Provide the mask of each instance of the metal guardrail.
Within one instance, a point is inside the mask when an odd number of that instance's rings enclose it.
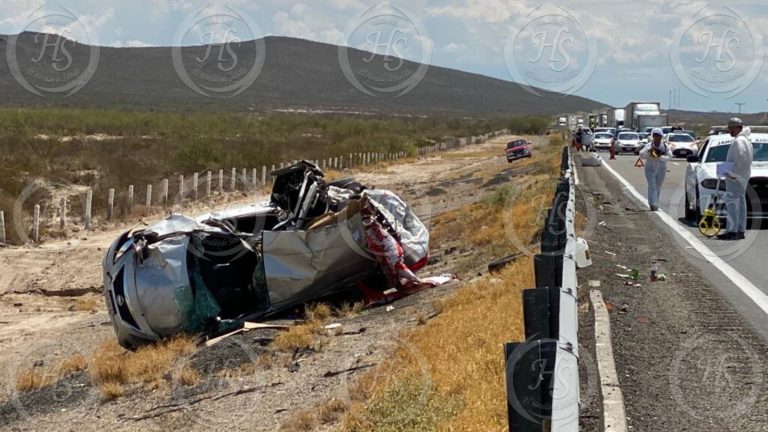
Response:
[[[569,149],[565,147],[562,154],[561,173],[552,205],[548,210],[541,239],[541,253],[534,257],[536,288],[523,290],[523,306],[526,342],[505,344],[507,401],[510,431],[519,432],[535,431],[570,432],[579,430],[579,411],[580,405],[578,360],[579,356],[577,310],[577,286],[575,257],[577,250],[574,222],[575,216],[575,169]]]

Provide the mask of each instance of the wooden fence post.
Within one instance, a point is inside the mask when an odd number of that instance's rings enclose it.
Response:
[[[235,191],[236,189],[236,185],[237,169],[233,167],[231,171],[230,187],[230,191]]]
[[[223,169],[219,169],[219,176],[218,187],[220,195],[222,195],[224,192],[224,188],[223,184],[224,182],[224,178]]]
[[[207,173],[206,184],[206,198],[208,198],[211,196],[212,180],[212,171],[208,169]]]
[[[257,168],[252,168],[252,188],[255,190],[258,186],[259,183],[258,178],[258,172]]]

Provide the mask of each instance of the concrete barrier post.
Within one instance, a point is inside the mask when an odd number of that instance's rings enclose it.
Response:
[[[86,196],[85,210],[84,219],[84,228],[88,231],[91,227],[91,221],[92,197],[93,197],[92,193],[92,189],[88,189]]]
[[[7,243],[5,227],[4,211],[0,211],[0,244],[4,244]]]
[[[133,209],[134,203],[134,186],[129,184],[128,189],[127,210],[128,213],[131,213]]]
[[[147,185],[146,196],[146,212],[147,216],[149,214],[151,210],[152,200],[152,189],[153,187],[151,184]]]
[[[198,191],[199,175],[196,171],[193,175],[193,186],[192,184],[193,192],[193,200],[198,200],[199,194],[198,196]]]
[[[114,213],[114,204],[115,190],[114,188],[110,188],[108,192],[107,214],[107,220],[110,221],[112,220]]]
[[[169,196],[169,181],[166,177],[166,179],[163,179],[162,184],[162,199],[161,197],[163,208],[167,208]]]

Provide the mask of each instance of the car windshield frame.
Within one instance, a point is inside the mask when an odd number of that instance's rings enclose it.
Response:
[[[607,132],[599,132],[593,135],[594,139],[611,139],[613,135]]]
[[[620,140],[632,140],[632,141],[640,139],[638,134],[634,132],[620,132],[618,135],[617,139]],[[632,136],[628,138],[627,136]]]
[[[732,142],[714,146],[709,146],[707,153],[704,160],[704,163],[714,163],[725,162],[727,154]],[[768,142],[753,142],[753,162],[768,162]]]
[[[670,134],[667,140],[668,142],[673,143],[691,143],[695,142],[695,139],[688,134],[685,134],[682,133],[678,134]]]

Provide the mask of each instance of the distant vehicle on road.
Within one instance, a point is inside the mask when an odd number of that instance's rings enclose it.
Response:
[[[725,161],[729,149],[734,139],[730,135],[723,134],[709,136],[704,142],[697,154],[688,156],[688,162],[685,175],[685,215],[687,219],[696,222],[701,219],[702,211],[710,204],[713,195],[719,192],[722,196],[725,192],[725,183],[720,181],[720,191],[716,191],[717,183],[717,164]],[[753,160],[751,177],[747,194],[748,218],[768,218],[768,133],[752,133],[750,139],[753,145]],[[725,217],[725,213],[721,209],[720,218]]]
[[[530,158],[531,156],[531,143],[525,139],[521,138],[508,142],[506,146],[506,156],[508,163],[518,159],[527,157]]]
[[[640,142],[640,138],[637,132],[620,132],[617,137],[616,142],[616,149],[617,153],[626,152],[634,153],[638,147]]]
[[[686,133],[677,132],[665,135],[662,142],[669,146],[670,149],[674,157],[685,157],[697,153],[698,149],[695,139],[691,135]]]
[[[605,132],[596,132],[594,135],[594,150],[609,150],[613,136],[611,133]]]

